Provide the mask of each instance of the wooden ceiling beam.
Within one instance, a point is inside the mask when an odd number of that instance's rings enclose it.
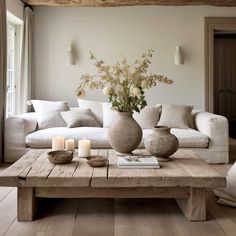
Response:
[[[35,5],[56,6],[70,6],[91,7],[109,7],[130,6],[152,5],[173,6],[198,6],[202,5],[221,6],[227,6],[229,7],[236,6],[236,0],[24,0],[27,4],[37,6]]]

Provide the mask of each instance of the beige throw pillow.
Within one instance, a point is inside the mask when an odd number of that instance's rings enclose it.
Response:
[[[60,114],[60,112],[64,111],[68,111],[69,109],[68,103],[65,101],[55,101],[35,100],[31,100],[32,103],[37,116],[38,128],[39,129],[44,129],[54,127],[65,127],[66,125]]]
[[[193,106],[176,105],[172,104],[163,104],[162,106],[160,119],[158,123],[159,126],[167,126],[171,128],[191,128],[191,123],[192,115],[191,113],[193,109]]]
[[[61,112],[61,115],[64,120],[66,123],[68,128],[81,127],[99,127],[99,125],[93,117],[92,117],[93,115],[91,111],[92,110],[86,109],[80,109],[82,110]]]
[[[159,119],[160,112],[159,111],[159,107],[155,106],[146,106],[145,108],[140,111],[140,113],[136,112],[135,112],[133,116],[134,118],[143,129],[153,128],[158,123]]]
[[[102,126],[103,120],[103,113],[102,104],[103,103],[94,101],[83,99],[78,98],[77,100],[80,108],[85,109],[89,109],[91,110],[93,114],[95,119],[100,126]]]

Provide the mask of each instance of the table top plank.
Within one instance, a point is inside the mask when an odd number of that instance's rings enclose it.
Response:
[[[180,150],[173,155],[173,160],[169,162],[161,162],[161,169],[122,169],[117,167],[117,157],[115,151],[110,149],[92,149],[92,155],[97,155],[106,156],[109,160],[109,166],[98,168],[93,168],[88,165],[86,158],[79,158],[76,153],[72,163],[61,165],[55,165],[49,162],[47,155],[48,149],[40,150],[32,149],[19,160],[0,174],[0,185],[5,186],[17,186],[40,187],[99,187],[172,187],[176,186],[209,187],[224,187],[226,183],[226,178],[218,173],[208,164],[203,161],[198,159],[196,154],[191,150]]]
[[[92,187],[134,187],[136,186],[142,187],[146,186],[142,184],[142,177],[139,169],[122,169],[117,167],[117,162],[118,156],[117,158],[116,153],[114,150],[110,149],[109,151],[108,149],[109,166],[106,174],[106,178],[101,179],[98,181],[99,180],[93,178],[92,183]]]
[[[32,149],[22,156],[18,161],[14,163],[9,167],[0,173],[0,185],[3,186],[18,186],[19,184],[19,177],[23,172],[26,173],[30,170],[31,166],[43,152],[43,150],[37,149]]]
[[[107,181],[108,166],[104,166],[106,167],[93,168],[93,172],[91,182],[91,186],[94,187],[98,187],[103,185],[103,183]],[[109,151],[108,149],[97,149],[97,155],[104,157],[108,159]]]

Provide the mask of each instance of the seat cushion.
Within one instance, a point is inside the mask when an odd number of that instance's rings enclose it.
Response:
[[[74,128],[60,127],[56,127],[54,128],[50,128],[43,130],[39,130],[26,136],[26,143],[29,147],[34,148],[47,148],[51,147],[52,138],[58,136],[62,136],[66,139],[75,139],[75,145],[77,148],[78,144],[78,140],[85,139],[83,138],[89,139],[91,140],[91,144],[93,148],[105,148],[110,147],[108,142],[107,135],[107,129],[106,129],[99,127],[78,127]]]
[[[108,129],[99,127],[79,127],[75,128],[59,127],[49,128],[44,130],[40,130],[27,135],[26,139],[26,143],[29,147],[34,148],[51,148],[51,141],[53,137],[59,136],[63,136],[67,139],[71,138],[76,140],[76,147],[77,145],[77,141],[84,138],[91,140],[91,144],[93,148],[110,148],[110,145],[108,141]],[[180,147],[185,148],[204,148],[208,147],[209,139],[207,136],[195,130],[191,129],[171,129],[171,133],[177,136],[180,144]],[[152,129],[143,129],[143,138],[141,143],[139,147],[144,148],[144,140],[146,136],[152,133]]]

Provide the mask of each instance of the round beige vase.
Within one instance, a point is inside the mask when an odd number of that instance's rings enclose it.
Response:
[[[165,126],[155,126],[153,129],[153,133],[147,136],[145,140],[145,147],[146,149],[151,155],[156,156],[159,161],[167,161],[172,160],[168,157],[170,156],[178,150],[179,144],[178,139],[174,135],[170,133],[170,128]]]
[[[110,144],[113,149],[120,153],[125,153],[129,154],[130,153],[137,148],[140,143],[142,139],[142,129],[133,117],[133,113],[131,112],[117,112],[118,116],[114,123],[110,127],[108,133],[108,139]]]

